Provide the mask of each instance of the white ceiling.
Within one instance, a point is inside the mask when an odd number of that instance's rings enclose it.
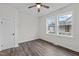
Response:
[[[42,4],[46,5],[51,7],[49,9],[43,8],[41,6],[41,10],[38,14],[37,9],[36,7],[32,8],[29,9],[28,7],[32,5],[34,5],[34,3],[10,3],[9,5],[17,9],[22,12],[27,13],[31,15],[36,16],[36,17],[39,16],[45,15],[54,11],[58,9],[66,6],[70,4],[66,3],[44,3]]]

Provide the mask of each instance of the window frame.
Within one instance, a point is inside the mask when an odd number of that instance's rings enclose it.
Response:
[[[54,16],[53,15],[51,16],[46,17],[46,34],[51,35],[61,36],[68,37],[73,37],[73,15],[72,11],[68,11],[70,12],[65,12],[58,14]],[[58,31],[59,31],[58,28],[58,24],[59,18],[58,17],[63,15],[67,15],[68,14],[72,14],[72,16],[71,23],[72,21],[71,30],[71,35],[62,35],[64,34],[60,35]],[[53,17],[51,18],[56,17],[54,18],[56,20],[55,23],[55,33],[48,33],[48,25],[47,21],[49,17]],[[53,20],[53,19],[52,19],[52,20]]]
[[[52,21],[54,18],[54,16],[48,16],[46,19],[46,34],[52,35],[56,35],[56,20],[55,23],[55,33],[49,33],[48,30],[48,18],[51,17],[53,18]]]
[[[73,14],[70,10],[69,12],[65,12],[58,15],[57,16],[57,34],[58,36],[64,36],[69,37],[73,37]],[[71,31],[71,35],[65,35],[61,34],[61,35],[59,33],[58,25],[59,27],[58,23],[59,19],[59,16],[66,15],[68,14],[72,14],[72,20],[71,18],[72,24],[72,25],[71,29],[72,27]]]

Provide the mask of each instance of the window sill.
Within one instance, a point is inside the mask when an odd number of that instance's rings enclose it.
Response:
[[[71,37],[73,36],[65,35],[59,35],[59,33],[57,36],[67,37]]]
[[[62,35],[57,34],[45,33],[48,35],[52,35],[64,37],[71,37],[72,38],[74,36]]]

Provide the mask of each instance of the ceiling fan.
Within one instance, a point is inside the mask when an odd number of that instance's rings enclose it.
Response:
[[[41,3],[35,3],[35,5],[27,7],[30,8],[37,7],[38,11],[39,12],[40,12],[40,8],[43,7],[48,9],[50,7],[45,5],[44,5]]]

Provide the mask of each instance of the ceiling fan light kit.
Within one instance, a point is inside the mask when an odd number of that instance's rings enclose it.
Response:
[[[38,11],[39,12],[40,12],[40,8],[43,7],[48,9],[50,7],[45,5],[44,5],[41,3],[35,3],[35,5],[27,7],[30,8],[37,7]]]
[[[38,8],[42,7],[38,4],[37,7]]]

